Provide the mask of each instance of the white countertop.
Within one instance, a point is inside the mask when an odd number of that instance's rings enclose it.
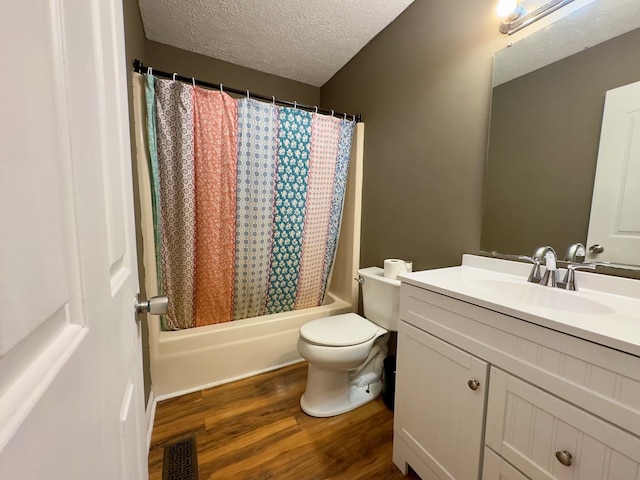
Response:
[[[416,272],[398,275],[398,279],[403,282],[558,331],[629,353],[640,357],[640,281],[636,280],[576,271],[576,282],[580,290],[573,292],[526,282],[532,265],[524,263],[464,254],[461,266]]]

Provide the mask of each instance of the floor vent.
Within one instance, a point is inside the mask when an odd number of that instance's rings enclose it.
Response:
[[[163,480],[198,480],[196,437],[195,434],[185,438],[184,437],[165,446],[163,464]]]

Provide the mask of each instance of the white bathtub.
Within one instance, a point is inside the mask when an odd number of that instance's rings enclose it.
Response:
[[[250,376],[300,361],[296,348],[299,328],[306,322],[325,316],[358,311],[358,284],[354,281],[359,264],[363,157],[364,139],[364,125],[360,122],[355,128],[340,231],[335,260],[325,304],[318,307],[183,330],[164,332],[160,330],[159,319],[148,316],[151,388],[156,401]],[[140,222],[145,288],[148,297],[157,293],[150,187],[145,133],[146,129],[144,87],[141,75],[134,74],[133,82],[139,192],[140,196]]]
[[[324,305],[317,307],[177,331],[160,331],[159,321],[153,318],[150,335],[150,355],[152,359],[152,387],[157,400],[167,398],[243,378],[301,361],[296,348],[299,328],[308,321],[326,316],[350,312],[353,305],[328,294]]]

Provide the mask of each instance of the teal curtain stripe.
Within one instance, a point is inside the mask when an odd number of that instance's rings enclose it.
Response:
[[[280,108],[279,115],[278,142],[278,158],[271,262],[270,283],[267,297],[266,310],[268,314],[294,310],[299,276],[299,270],[303,239],[311,141],[311,113],[292,108]]]
[[[147,117],[147,127],[149,154],[149,159],[152,208],[154,233],[155,255],[158,289],[158,294],[163,294],[162,258],[161,223],[160,180],[160,176],[158,160],[156,124],[155,83],[155,77],[146,73],[145,78],[145,86]]]

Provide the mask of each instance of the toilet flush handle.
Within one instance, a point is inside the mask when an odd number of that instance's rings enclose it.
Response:
[[[364,278],[360,277],[354,277],[355,282],[356,281],[361,285],[365,283],[365,282]]]

